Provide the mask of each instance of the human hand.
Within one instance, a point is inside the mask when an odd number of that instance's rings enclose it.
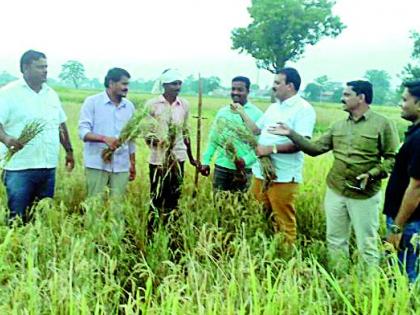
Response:
[[[292,130],[291,130],[287,124],[279,122],[278,124],[274,126],[270,126],[267,130],[269,133],[282,136],[288,136],[290,135]]]

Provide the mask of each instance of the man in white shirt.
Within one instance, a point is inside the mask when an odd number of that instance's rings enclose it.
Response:
[[[0,145],[0,156],[8,150],[15,152],[10,160],[4,165],[3,181],[5,185],[8,199],[9,214],[10,221],[19,215],[25,223],[29,220],[25,210],[31,207],[34,201],[48,197],[52,198],[54,194],[55,178],[55,170],[57,166],[60,141],[66,152],[66,165],[68,170],[72,170],[74,166],[73,152],[65,122],[66,116],[63,110],[57,93],[45,83],[47,79],[47,62],[45,54],[30,49],[22,55],[20,62],[20,68],[23,75],[22,79],[11,83],[0,89]],[[24,146],[18,139],[25,125],[34,121],[42,121],[44,125],[42,132]]]
[[[261,168],[260,163],[255,163],[253,167],[254,181],[251,189],[256,198],[271,212],[274,218],[275,231],[284,233],[285,241],[289,244],[293,244],[296,238],[296,213],[294,202],[298,192],[299,185],[302,181],[303,154],[293,142],[286,137],[274,135],[268,132],[268,128],[275,125],[279,122],[285,122],[300,130],[301,134],[308,138],[312,137],[316,116],[314,109],[309,103],[297,95],[301,82],[300,76],[296,69],[290,68],[284,68],[275,76],[273,90],[278,101],[272,104],[255,124],[237,104],[232,104],[232,110],[237,111],[250,129],[259,136],[257,152],[258,157],[269,156],[275,169],[277,178],[264,190],[264,179]]]

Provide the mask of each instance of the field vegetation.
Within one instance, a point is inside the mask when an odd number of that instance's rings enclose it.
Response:
[[[325,190],[325,178],[332,161],[331,154],[316,158],[305,157],[304,181],[297,204],[297,214],[299,238],[295,249],[290,251],[283,247],[281,237],[274,236],[263,209],[249,196],[227,196],[212,203],[211,178],[201,177],[198,195],[193,199],[193,169],[188,166],[177,218],[164,229],[159,229],[152,239],[146,238],[147,214],[149,207],[148,165],[148,150],[142,140],[137,143],[137,179],[131,183],[126,197],[121,200],[86,200],[84,173],[82,162],[82,144],[77,135],[77,123],[79,110],[84,98],[94,92],[62,89],[59,92],[66,112],[77,163],[75,170],[71,173],[66,172],[62,155],[57,175],[56,199],[41,201],[35,210],[35,219],[29,225],[10,228],[5,224],[6,204],[4,188],[0,187],[0,314],[268,314],[416,314],[420,308],[419,290],[411,290],[407,280],[395,267],[389,265],[385,249],[381,272],[369,274],[357,267],[357,254],[353,246],[353,267],[347,275],[336,276],[328,272],[325,238],[325,220],[322,203]],[[331,122],[346,116],[340,104],[314,104],[318,116],[316,135],[327,129]],[[219,108],[230,103],[228,99],[205,98],[203,134],[207,136],[210,124]],[[399,116],[399,109],[390,107],[374,107],[397,122],[401,137],[407,125]],[[128,97],[137,105],[141,105],[150,95],[131,93]],[[192,105],[191,117],[196,113],[196,99],[187,97]],[[265,100],[254,102],[264,110],[269,105]],[[192,136],[196,134],[195,121],[191,118]]]

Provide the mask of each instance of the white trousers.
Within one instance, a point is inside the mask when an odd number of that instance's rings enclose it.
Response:
[[[378,236],[379,222],[379,209],[381,198],[380,192],[368,199],[355,199],[342,196],[327,188],[325,199],[326,224],[327,228],[327,241],[330,259],[332,263],[342,258],[348,259],[349,255],[349,242],[351,231],[351,225],[354,228],[358,250],[364,262],[371,266],[378,265],[380,256],[378,248],[379,234]]]

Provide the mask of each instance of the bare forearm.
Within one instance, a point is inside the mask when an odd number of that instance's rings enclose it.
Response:
[[[90,132],[86,134],[83,139],[86,142],[105,142],[105,136],[97,134]]]
[[[73,150],[72,147],[68,131],[67,127],[65,123],[61,123],[59,128],[60,140],[60,142],[64,148],[66,152],[72,151]]]
[[[7,139],[8,141],[9,136],[5,131],[2,124],[0,124],[0,142],[3,142],[1,143],[7,144]]]
[[[135,153],[131,153],[130,156],[130,163],[133,165],[135,165],[136,161],[136,158]]]
[[[240,115],[241,117],[248,129],[250,129],[254,135],[260,135],[261,133],[261,129],[259,129],[255,123],[245,112],[241,112]]]
[[[186,146],[187,150],[187,154],[190,161],[194,160],[191,147],[191,140],[190,140],[189,136],[184,136],[184,143]]]
[[[299,147],[297,146],[293,143],[287,143],[289,144],[284,144],[276,145],[277,151],[279,153],[295,153],[299,151],[300,151]]]
[[[402,201],[401,206],[395,219],[395,224],[402,226],[407,222],[419,205],[420,201],[420,185],[409,185],[405,193]]]

